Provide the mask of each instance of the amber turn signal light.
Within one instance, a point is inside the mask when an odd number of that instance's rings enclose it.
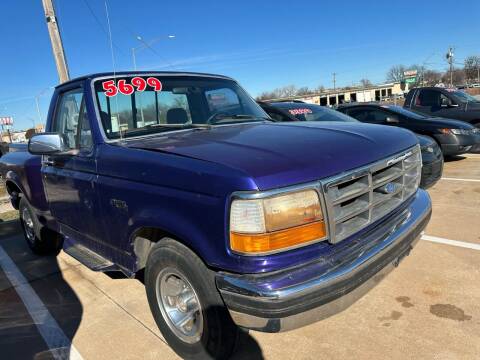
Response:
[[[318,221],[303,225],[294,227],[269,233],[255,234],[250,234],[230,232],[230,245],[232,250],[240,253],[253,255],[258,254],[274,252],[278,250],[283,250],[297,246],[304,245],[309,242],[316,240],[320,240],[326,237],[325,221]]]

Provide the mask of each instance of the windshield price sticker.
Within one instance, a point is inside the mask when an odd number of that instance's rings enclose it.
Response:
[[[134,77],[130,80],[130,84],[124,79],[118,80],[116,85],[114,80],[108,80],[103,82],[102,86],[106,96],[111,97],[116,96],[119,92],[124,95],[131,95],[135,91],[142,92],[146,90],[147,85],[153,88],[153,90],[158,92],[162,90],[162,84],[160,80],[156,78],[152,77],[145,79],[141,77]]]
[[[312,113],[312,110],[305,108],[301,109],[290,109],[289,112],[293,115],[310,114]]]

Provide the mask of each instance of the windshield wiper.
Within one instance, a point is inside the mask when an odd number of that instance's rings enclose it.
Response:
[[[211,128],[211,124],[202,124],[184,123],[182,124],[151,124],[138,128],[128,129],[121,131],[122,135],[123,136],[127,134],[131,135],[134,134],[139,134],[151,132],[157,130],[166,130],[164,131],[173,130],[196,129],[207,129]]]
[[[235,114],[231,115],[225,114],[217,114],[208,119],[207,123],[210,124],[214,124],[220,122],[228,122],[228,120],[232,120],[235,121],[239,120],[244,121],[242,120],[251,121],[269,121],[274,122],[274,120],[270,118],[266,117],[261,117],[245,114]]]
[[[185,123],[181,124],[151,124],[144,127],[144,128],[148,129],[155,128],[176,129],[180,129],[199,128],[204,128],[206,129],[211,128],[211,124],[195,123]]]

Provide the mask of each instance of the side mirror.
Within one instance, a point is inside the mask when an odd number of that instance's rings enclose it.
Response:
[[[453,103],[451,100],[444,97],[442,97],[440,106],[443,107],[447,107],[445,108],[452,107],[458,107],[458,104]]]
[[[32,136],[28,143],[28,150],[31,154],[38,155],[49,155],[60,154],[64,153],[68,150],[65,144],[64,138],[60,134],[56,133],[43,133]]]
[[[399,123],[399,119],[397,117],[391,116],[389,116],[385,119],[386,123]]]

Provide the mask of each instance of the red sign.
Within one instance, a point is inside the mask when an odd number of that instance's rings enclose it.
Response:
[[[0,125],[13,125],[13,118],[11,117],[0,117]]]
[[[104,81],[102,84],[103,89],[107,97],[111,97],[115,96],[119,93],[126,95],[131,95],[135,90],[141,92],[145,90],[147,85],[151,87],[156,91],[162,91],[162,84],[160,80],[156,78],[152,77],[147,78],[146,80],[140,77],[135,77],[131,79],[131,84],[128,84],[125,79],[118,80],[117,84],[112,80]]]
[[[290,109],[289,112],[293,115],[309,114],[313,113],[312,110],[311,110],[307,108],[301,108],[299,109]]]

